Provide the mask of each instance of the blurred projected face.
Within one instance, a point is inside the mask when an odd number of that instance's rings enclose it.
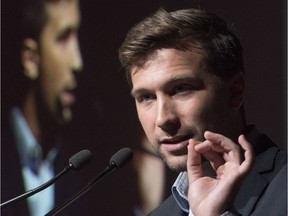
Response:
[[[74,72],[80,71],[82,68],[82,59],[79,47],[77,33],[80,21],[80,15],[78,1],[76,0],[66,0],[62,1],[53,1],[47,4],[46,9],[48,17],[47,21],[40,35],[39,44],[39,93],[40,98],[46,109],[59,124],[62,124],[70,121],[72,117],[71,107],[75,101],[75,96],[73,92],[77,85],[74,75]]]

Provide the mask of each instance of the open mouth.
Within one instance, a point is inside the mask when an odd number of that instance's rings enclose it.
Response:
[[[70,106],[74,104],[76,100],[75,92],[71,90],[67,90],[63,92],[62,97],[62,101],[65,106]]]

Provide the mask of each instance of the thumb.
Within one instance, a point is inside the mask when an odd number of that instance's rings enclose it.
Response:
[[[198,143],[192,140],[189,140],[188,150],[187,167],[187,171],[189,183],[190,184],[192,183],[203,176],[203,173],[201,161],[201,154],[195,151],[195,145]]]

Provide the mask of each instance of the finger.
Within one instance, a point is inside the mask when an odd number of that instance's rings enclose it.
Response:
[[[218,153],[219,152],[208,151],[203,153],[202,152],[202,156],[206,158],[204,159],[207,159],[215,171],[216,170],[217,170],[219,166],[223,165],[225,163],[225,159],[224,161],[222,154]]]
[[[217,168],[225,163],[225,161],[223,158],[223,157],[222,153],[217,152],[212,149],[214,149],[213,145],[210,141],[206,140],[204,142],[200,143],[195,146],[195,151],[199,153],[208,160],[214,169],[218,169]]]
[[[242,161],[241,153],[239,145],[235,143],[230,139],[220,134],[215,133],[208,131],[207,130],[204,134],[204,137],[211,142],[211,149],[214,151],[223,153],[223,157],[225,161],[232,160],[240,164]]]
[[[189,140],[188,150],[187,167],[187,171],[189,183],[190,184],[203,176],[203,172],[201,162],[201,155],[197,152],[195,150],[196,141],[195,143],[193,140]]]
[[[245,137],[244,135],[240,135],[238,139],[238,141],[240,145],[244,151],[244,160],[241,165],[240,167],[243,174],[247,173],[252,167],[254,162],[254,151],[252,146]]]
[[[215,148],[219,148],[219,151],[230,151],[236,148],[237,150],[238,148],[237,144],[235,144],[232,140],[228,138],[223,135],[216,133],[214,133],[210,131],[206,131],[204,134],[205,139],[208,140],[214,144],[218,144],[214,146],[215,149],[213,150],[218,150]]]
[[[212,140],[206,140],[203,142],[196,145],[195,148],[196,151],[202,154],[206,152],[211,151],[219,153],[223,153],[228,152],[232,149],[225,147],[225,143],[223,142],[227,142],[223,139],[224,140],[216,139],[218,140],[214,140],[210,139]]]

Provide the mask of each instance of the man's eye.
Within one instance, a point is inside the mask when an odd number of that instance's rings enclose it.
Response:
[[[174,91],[176,92],[174,93],[181,93],[187,91],[191,89],[189,86],[177,86]]]
[[[139,95],[141,96],[137,97],[137,101],[140,102],[147,102],[153,99],[154,98],[153,95],[149,94],[145,94],[143,95]]]
[[[67,29],[67,30],[63,32],[58,36],[57,40],[60,42],[65,42],[72,36],[73,32],[71,29]]]
[[[148,95],[143,95],[142,98],[143,101],[148,101],[152,99],[153,99],[152,95],[146,94]]]

